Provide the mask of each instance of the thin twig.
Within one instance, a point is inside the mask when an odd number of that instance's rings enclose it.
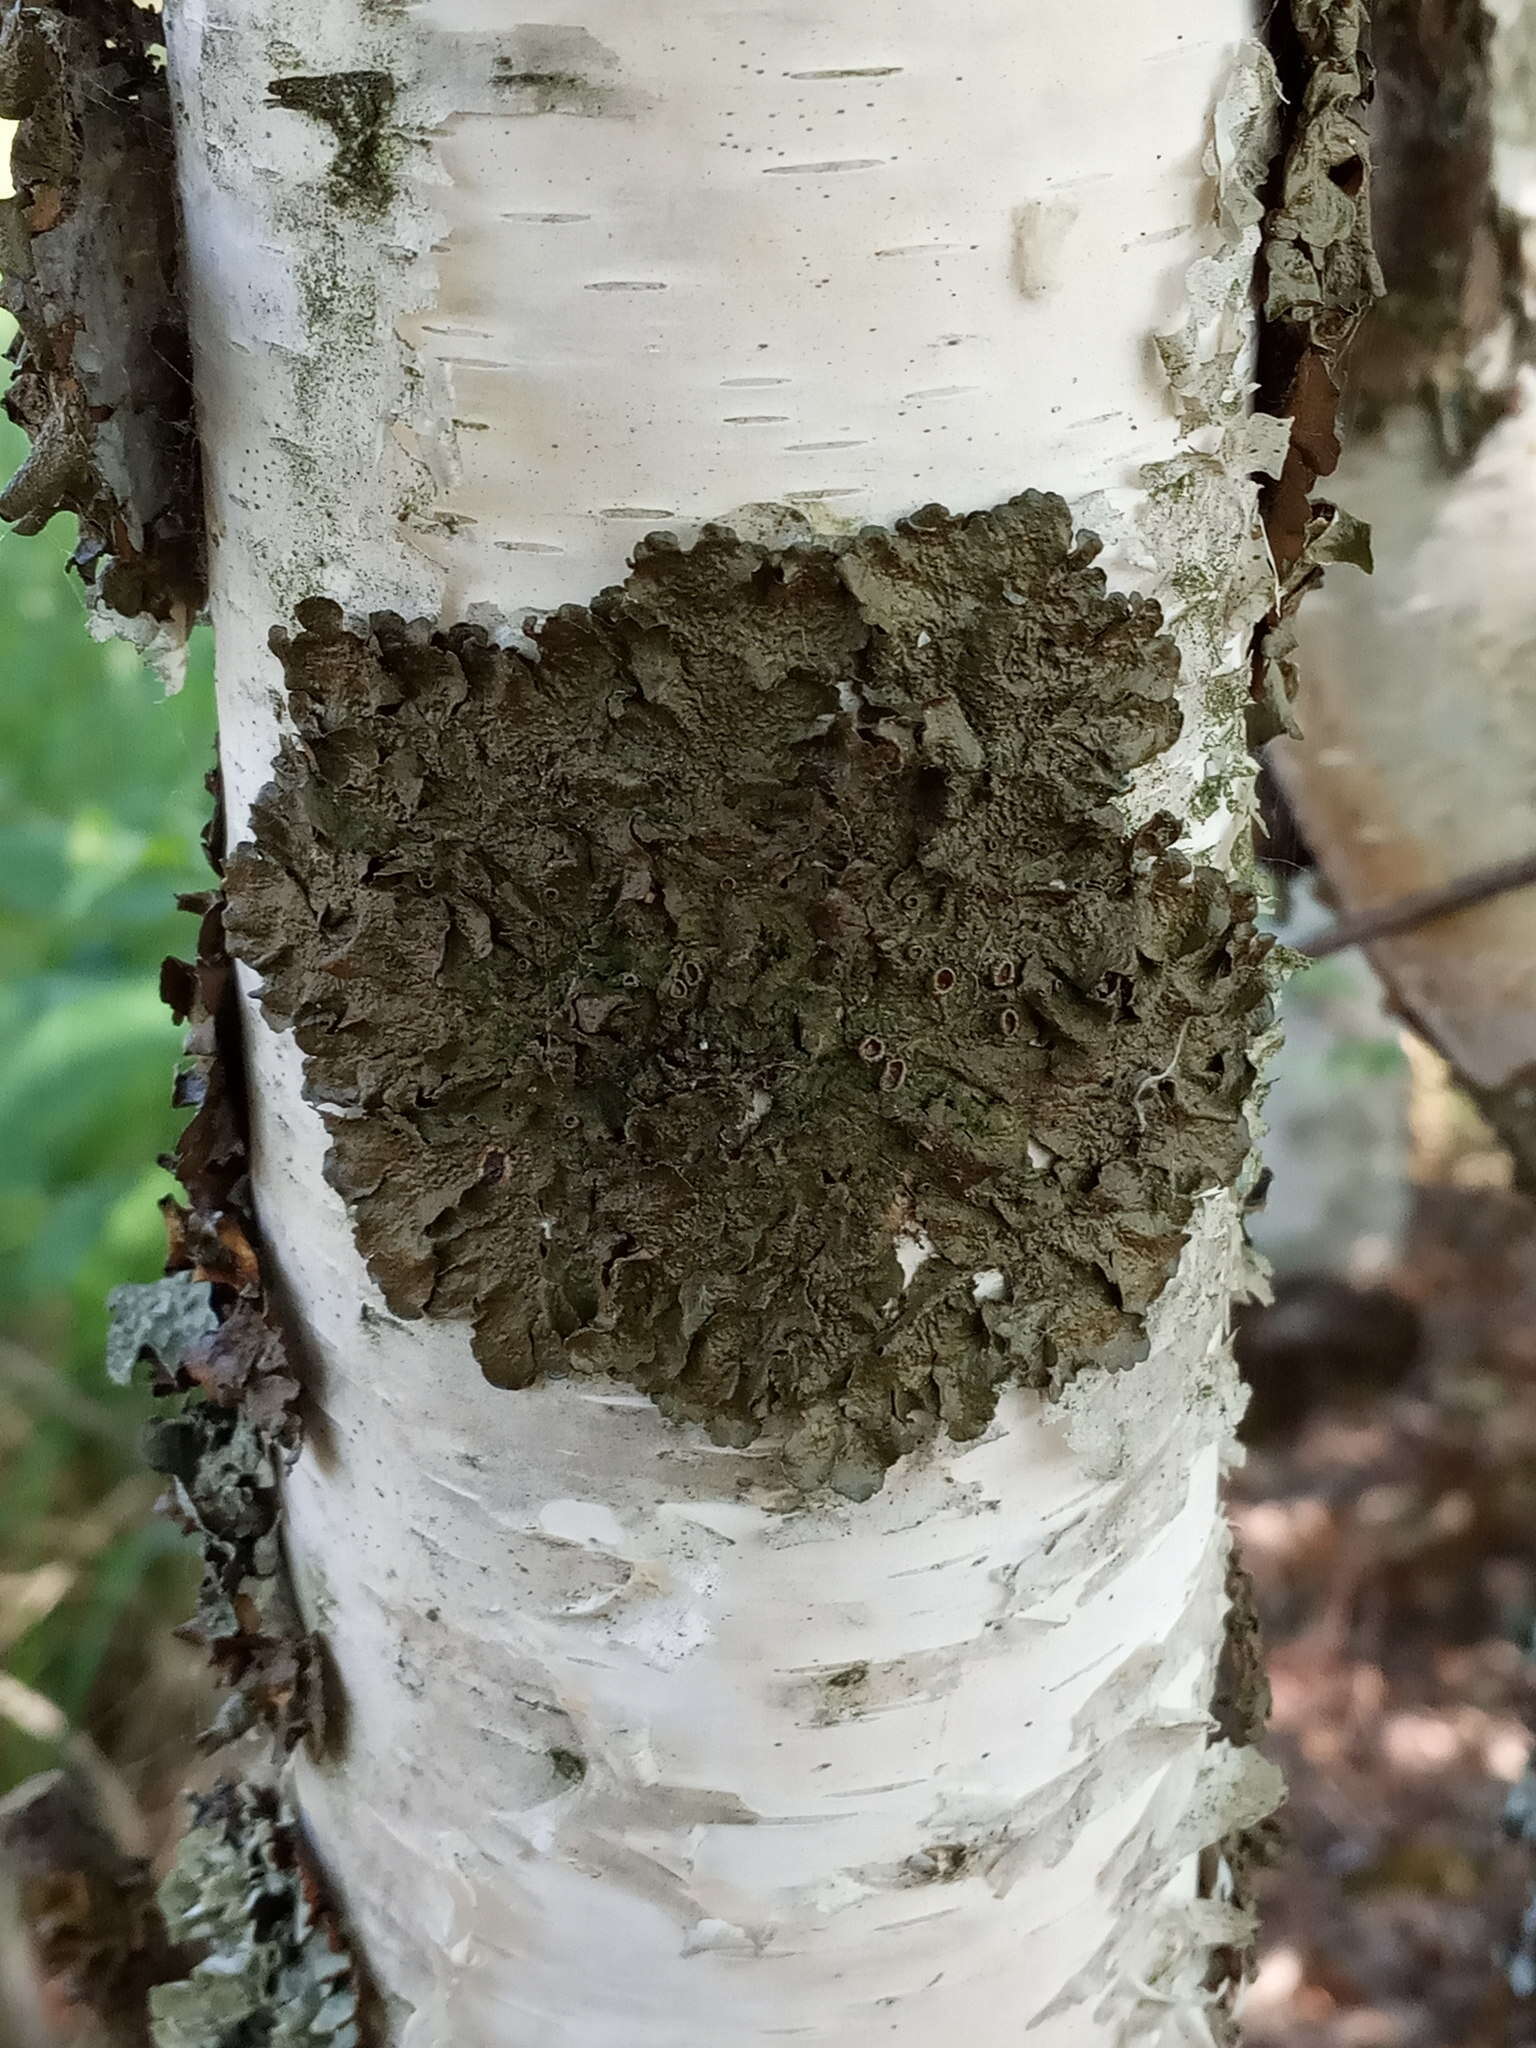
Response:
[[[1536,852],[1531,852],[1339,920],[1310,939],[1301,940],[1294,950],[1316,960],[1353,947],[1397,936],[1503,894],[1536,885]]]

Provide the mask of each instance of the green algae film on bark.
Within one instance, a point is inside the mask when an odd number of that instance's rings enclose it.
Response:
[[[499,648],[468,626],[440,635],[384,615],[354,634],[324,599],[301,606],[299,635],[277,634],[295,726],[227,873],[231,946],[261,973],[268,1019],[295,1030],[368,1267],[394,1313],[468,1319],[486,1374],[511,1387],[548,1372],[609,1374],[730,1444],[775,1432],[795,1481],[867,1495],[893,1461],[938,1430],[974,1437],[1007,1378],[1056,1391],[1084,1367],[1132,1362],[1203,1190],[1232,1181],[1249,1149],[1250,1042],[1269,1010],[1253,899],[1177,852],[1171,816],[1132,830],[1119,806],[1133,774],[1175,738],[1177,657],[1154,604],[1111,594],[1061,500],[1033,493],[962,519],[933,508],[889,531],[775,552],[710,528],[690,551],[661,535],[642,545],[626,583],[537,626],[537,660]]]
[[[305,74],[273,78],[267,87],[274,103],[288,110],[305,114],[329,129],[334,140],[334,153],[326,175],[326,191],[338,209],[376,218],[385,214],[395,194],[394,160],[400,146],[388,124],[396,99],[396,82],[383,70],[361,70],[323,74]]]

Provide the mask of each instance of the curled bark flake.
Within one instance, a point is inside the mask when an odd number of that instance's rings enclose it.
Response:
[[[1384,287],[1371,242],[1369,137],[1365,120],[1373,86],[1364,0],[1291,0],[1275,14],[1270,44],[1285,97],[1282,144],[1263,230],[1264,299],[1259,358],[1259,409],[1291,420],[1290,438],[1282,473],[1262,494],[1265,530],[1279,585],[1278,601],[1257,633],[1251,739],[1256,744],[1292,727],[1289,708],[1296,686],[1292,616],[1328,559],[1362,547],[1357,521],[1340,527],[1341,514],[1312,491],[1337,465],[1342,356],[1362,318]]]
[[[304,1848],[296,1820],[279,1793],[268,1786],[227,1782],[192,1800],[193,1820],[159,1895],[172,1935],[204,1952],[190,1973],[150,1994],[154,2048],[357,2048],[362,2039],[361,2000],[355,1969],[320,1874]]]
[[[81,524],[74,562],[97,602],[129,622],[145,652],[173,657],[204,598],[203,549],[188,347],[178,282],[177,211],[170,109],[158,47],[159,17],[130,0],[14,0],[0,19],[0,115],[17,123],[12,149],[13,197],[0,201],[0,298],[18,322],[6,408],[32,440],[30,453],[0,495],[0,515],[24,533],[35,533],[57,512],[74,513]]]
[[[329,1177],[352,1205],[361,1250],[395,1314],[466,1319],[486,1374],[511,1387],[547,1372],[613,1375],[729,1444],[773,1433],[796,1482],[866,1495],[893,1461],[939,1430],[969,1438],[985,1427],[1005,1379],[1057,1390],[1085,1367],[1128,1364],[1145,1351],[1145,1312],[1172,1273],[1199,1193],[1234,1176],[1248,1150],[1249,1039],[1269,999],[1251,899],[1177,853],[1171,817],[1132,832],[1117,806],[1131,775],[1174,738],[1177,657],[1153,604],[1111,594],[1061,500],[1032,494],[962,520],[937,509],[843,543],[767,550],[711,528],[689,552],[664,535],[642,544],[627,583],[539,625],[537,661],[499,648],[467,625],[439,635],[386,615],[354,634],[328,601],[301,606],[299,635],[276,634],[296,726],[228,871],[230,942],[263,974],[266,1015],[297,1032],[312,1097],[329,1113]],[[897,1257],[903,1235],[936,1247],[914,1274]]]

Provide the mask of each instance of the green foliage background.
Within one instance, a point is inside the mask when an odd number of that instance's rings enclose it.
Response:
[[[210,804],[202,782],[213,755],[211,668],[204,635],[183,693],[169,699],[127,646],[89,639],[77,581],[65,571],[74,522],[59,517],[35,540],[0,532],[0,1645],[11,1676],[48,1697],[110,1749],[121,1700],[102,1696],[109,1664],[129,1687],[149,1635],[169,1628],[189,1564],[176,1531],[141,1512],[152,1492],[136,1448],[144,1396],[108,1388],[101,1367],[107,1289],[159,1272],[164,1244],[156,1200],[174,1184],[157,1162],[180,1121],[167,1100],[179,1039],[155,989],[160,958],[189,949],[195,928],[173,897],[209,880],[198,838]],[[49,1759],[46,1746],[0,1711],[0,1790]],[[26,1576],[61,1558],[75,1574],[69,1593],[31,1620]],[[0,421],[0,474],[10,474],[26,449],[19,431]],[[120,1513],[100,1512],[117,1491]]]

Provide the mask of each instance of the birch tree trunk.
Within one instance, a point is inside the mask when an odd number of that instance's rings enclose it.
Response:
[[[231,930],[246,961],[254,1187],[268,1269],[306,1385],[307,1445],[285,1489],[289,1562],[345,1711],[340,1742],[295,1764],[294,1799],[381,2000],[389,2048],[725,2048],[759,2042],[1175,2043],[1221,2036],[1246,1923],[1222,1849],[1274,1805],[1272,1773],[1211,1720],[1229,1567],[1218,1490],[1239,1401],[1226,1338],[1264,981],[1242,882],[1249,643],[1278,598],[1252,478],[1280,472],[1290,422],[1250,411],[1251,296],[1280,99],[1244,0],[1127,9],[1119,0],[781,0],[549,0],[532,24],[488,0],[174,0],[168,14],[231,843]],[[1335,110],[1351,106],[1354,10],[1306,6],[1298,35],[1330,18]],[[559,982],[536,1032],[521,972]]]
[[[1368,914],[1536,850],[1536,693],[1530,665],[1536,610],[1524,543],[1536,510],[1536,418],[1532,397],[1532,223],[1536,218],[1536,11],[1527,0],[1460,0],[1446,8],[1393,0],[1375,8],[1381,81],[1374,121],[1382,203],[1379,237],[1389,293],[1359,338],[1340,491],[1373,528],[1374,575],[1339,577],[1303,615],[1300,740],[1279,743],[1276,765],[1341,912]],[[1375,942],[1370,956],[1404,1015],[1449,1061],[1508,1144],[1522,1183],[1536,1188],[1536,893],[1526,886]]]

